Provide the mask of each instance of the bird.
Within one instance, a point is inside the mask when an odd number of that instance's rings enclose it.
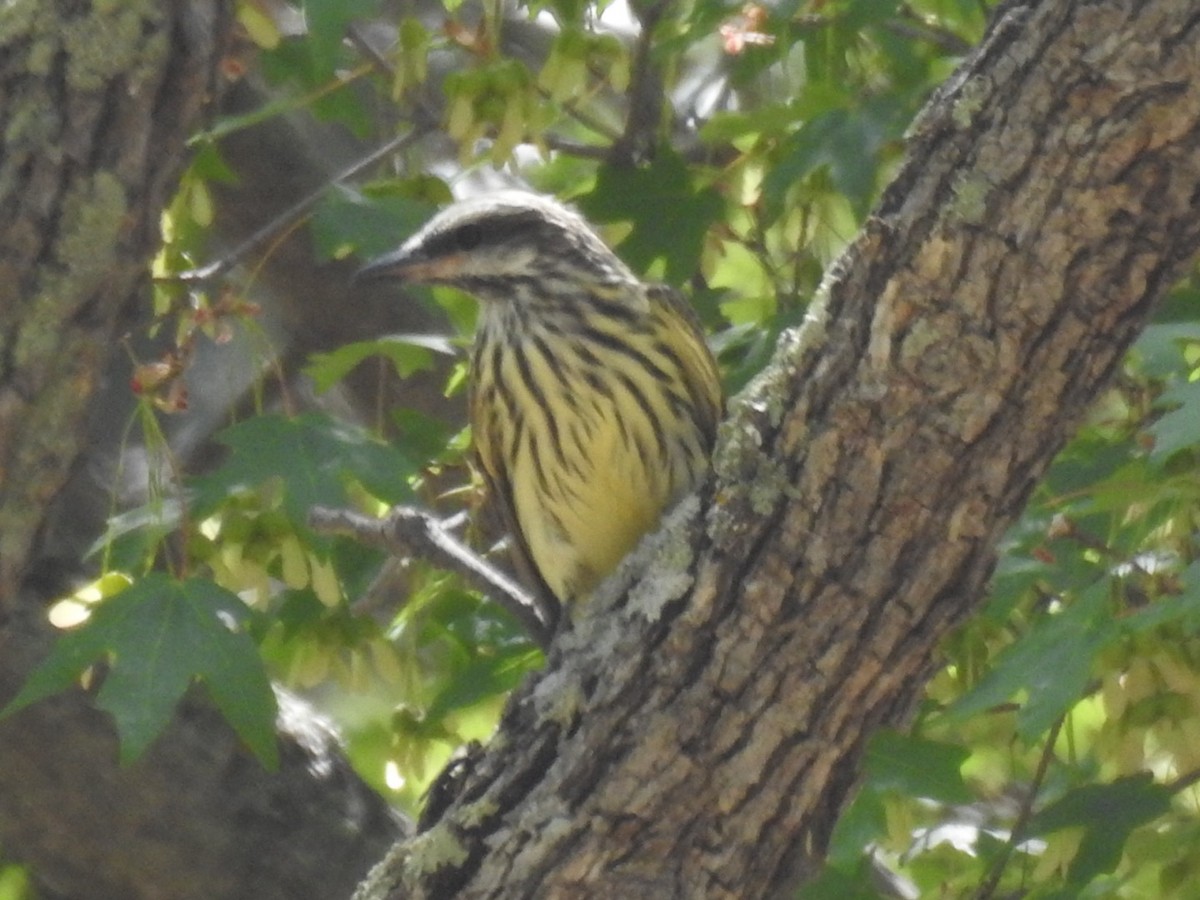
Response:
[[[724,402],[719,370],[696,314],[682,294],[667,285],[643,283],[577,211],[551,197],[516,189],[490,192],[449,204],[393,251],[366,263],[357,280],[397,279],[404,284],[449,285],[475,297],[481,305],[470,357],[468,406],[475,464],[509,534],[516,572],[559,619],[566,609],[568,618],[673,504],[696,487],[707,473]]]

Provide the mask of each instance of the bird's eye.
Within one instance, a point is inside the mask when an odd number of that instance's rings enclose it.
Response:
[[[455,233],[455,244],[457,249],[468,252],[474,250],[482,243],[483,237],[482,229],[478,225],[472,224],[467,224],[457,229]]]

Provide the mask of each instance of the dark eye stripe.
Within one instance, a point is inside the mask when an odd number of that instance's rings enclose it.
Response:
[[[495,247],[511,243],[527,243],[534,240],[532,233],[541,220],[534,212],[517,211],[510,215],[496,216],[478,220],[470,220],[449,225],[443,230],[429,234],[424,243],[428,256],[436,257],[457,253],[470,253],[485,247]]]
[[[466,252],[470,252],[479,246],[484,241],[484,233],[481,227],[474,223],[467,223],[451,232],[450,237],[458,250]]]

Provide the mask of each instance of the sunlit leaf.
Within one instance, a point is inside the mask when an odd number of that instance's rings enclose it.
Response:
[[[311,378],[318,393],[323,393],[340,381],[362,362],[370,357],[382,357],[391,363],[399,377],[405,378],[419,371],[431,369],[434,364],[434,354],[455,356],[455,348],[446,338],[436,335],[411,335],[395,334],[373,340],[345,344],[330,352],[314,354],[304,372]]]
[[[1046,731],[1050,725],[1079,699],[1090,677],[1096,655],[1118,632],[1111,618],[1107,582],[1099,582],[1061,612],[1044,617],[1025,635],[1001,654],[983,680],[952,707],[948,714],[959,720],[1010,700],[1019,693],[1026,694],[1018,718],[1018,735],[1029,741]]]
[[[62,635],[4,712],[7,716],[41,699],[73,686],[87,668],[97,663],[107,664],[96,703],[114,717],[121,737],[121,758],[125,763],[137,759],[170,722],[179,701],[193,681],[203,682],[217,707],[264,764],[272,767],[278,762],[274,731],[275,698],[253,642],[246,633],[250,611],[237,597],[206,579],[192,579],[180,582],[154,572],[98,606],[84,625]]]
[[[867,747],[864,763],[872,787],[878,790],[893,790],[916,797],[928,798],[948,803],[968,803],[972,796],[963,781],[960,770],[969,754],[963,747],[887,730],[874,734]]]
[[[1116,780],[1109,784],[1089,784],[1072,790],[1033,816],[1029,823],[1028,832],[1034,835],[1043,835],[1068,827],[1082,827],[1084,835],[1067,875],[1069,884],[1084,885],[1100,874],[1113,871],[1120,861],[1125,842],[1134,829],[1169,811],[1172,795],[1171,789],[1154,782],[1150,774],[1143,773]]]
[[[870,845],[886,832],[886,813],[878,791],[871,787],[864,787],[858,794],[838,819],[830,844],[828,859],[831,864],[843,868],[854,866],[863,858],[864,848]]]
[[[353,21],[370,15],[378,5],[379,0],[304,0],[303,6],[313,58],[321,72],[329,76],[333,75],[338,55],[338,51],[348,26]]]

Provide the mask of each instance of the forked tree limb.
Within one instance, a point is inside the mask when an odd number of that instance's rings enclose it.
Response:
[[[781,890],[816,867],[856,776],[866,737],[880,725],[902,725],[921,695],[937,640],[983,602],[999,536],[1016,518],[1043,472],[1110,378],[1159,297],[1182,275],[1200,244],[1200,11],[1182,0],[1030,0],[1008,4],[982,44],[931,102],[912,130],[910,155],[869,222],[830,274],[804,328],[785,334],[772,365],[735,401],[723,431],[713,482],[671,521],[643,578],[607,589],[553,646],[546,671],[515,694],[497,735],[440,821],[381,863],[358,897],[759,897]]]

